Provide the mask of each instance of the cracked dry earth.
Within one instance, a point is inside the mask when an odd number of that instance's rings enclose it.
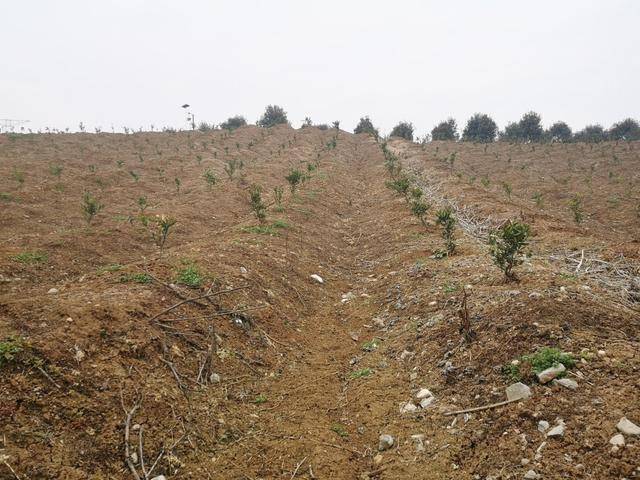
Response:
[[[505,145],[480,146],[437,142],[427,148],[395,139],[390,147],[413,174],[440,185],[439,200],[450,199],[496,221],[525,216],[534,228],[531,257],[519,269],[520,283],[504,283],[482,243],[459,228],[457,255],[439,260],[431,256],[442,244],[439,228],[431,220],[425,228],[384,184],[388,179],[380,146],[370,137],[310,129],[247,127],[233,131],[81,135],[0,136],[1,243],[0,248],[0,339],[19,339],[21,350],[0,365],[0,478],[124,479],[129,478],[293,479],[522,478],[532,469],[539,478],[638,478],[640,452],[637,438],[626,435],[626,445],[613,452],[609,443],[621,416],[640,424],[638,312],[634,304],[587,275],[568,275],[564,264],[550,259],[559,246],[596,252],[603,258],[615,258],[622,251],[631,266],[638,258],[637,241],[624,243],[594,215],[590,228],[574,228],[553,207],[542,213],[515,193],[509,201],[476,185],[463,184],[437,157],[455,150],[462,169],[477,160],[485,171],[502,156],[514,164],[531,161],[532,152]],[[526,401],[464,415],[443,416],[449,411],[500,402],[511,380],[501,370],[513,360],[547,346],[560,348],[580,359],[571,376],[580,386],[574,391],[524,378],[534,396]],[[149,201],[148,215],[169,214],[178,220],[161,254],[140,219],[135,202],[143,194]],[[93,191],[105,206],[90,227],[84,226],[79,204],[86,190]],[[268,209],[265,226],[251,216],[248,187],[261,184]],[[475,335],[470,343],[462,341],[458,316],[464,285]],[[293,195],[283,179],[294,167],[306,171],[309,165],[319,165]],[[431,405],[402,413],[400,408],[425,387],[435,395]],[[566,424],[564,437],[548,438],[536,428],[541,420]],[[635,147],[620,146],[618,167],[632,169]],[[244,167],[229,180],[224,171],[225,161],[243,159]],[[271,193],[278,184],[286,187],[282,209],[274,204]],[[181,273],[190,265],[202,280],[187,286]],[[18,260],[23,252],[46,253],[44,260],[28,262]],[[392,448],[378,452],[380,434],[394,436]],[[215,172],[218,183],[209,189],[202,173]],[[227,292],[187,302],[167,312],[174,304],[215,292]],[[619,218],[620,228],[632,230],[631,219]],[[12,180],[17,170],[27,173],[23,183]],[[497,163],[494,170],[509,174],[506,166]],[[53,175],[53,165],[62,166],[62,175]],[[567,149],[554,154],[581,156]]]

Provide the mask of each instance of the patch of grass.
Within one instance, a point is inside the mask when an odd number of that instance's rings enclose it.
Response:
[[[278,219],[273,222],[272,225],[275,228],[281,229],[288,228],[290,226],[286,221]]]
[[[0,200],[4,202],[9,202],[14,201],[14,197],[11,195],[7,193],[0,193]]]
[[[48,260],[48,254],[41,252],[22,252],[11,257],[11,259],[17,262],[25,264],[33,264],[45,262]]]
[[[124,267],[123,266],[119,264],[110,264],[99,268],[97,273],[111,272],[115,272],[120,270]]]
[[[374,372],[369,368],[364,368],[359,370],[355,371],[350,374],[350,378],[353,379],[364,378],[369,376]]]
[[[349,436],[347,431],[344,425],[338,423],[331,425],[331,430],[343,438],[347,438]]]
[[[268,401],[267,396],[263,394],[260,394],[255,397],[254,402],[256,404],[262,404],[267,402]]]
[[[371,352],[377,349],[379,345],[379,340],[377,339],[372,339],[372,340],[365,342],[362,346],[362,350],[367,352]]]
[[[24,349],[23,345],[24,343],[22,337],[13,336],[7,338],[0,342],[0,367],[4,366],[5,363],[8,363],[15,359],[16,355],[18,355]]]
[[[563,352],[557,348],[551,347],[543,347],[535,353],[529,355],[525,355],[519,358],[517,364],[510,363],[503,368],[503,372],[513,380],[518,381],[527,376],[526,372],[539,373],[557,364],[562,364],[568,369],[575,366],[575,360],[571,354]]]
[[[201,286],[204,280],[202,275],[200,271],[196,265],[192,264],[189,264],[179,271],[176,280],[179,283],[193,288],[197,288]]]
[[[152,282],[152,277],[145,273],[123,273],[118,280],[122,283],[126,283],[133,282],[140,284],[148,284]]]
[[[270,225],[260,225],[244,227],[241,229],[245,233],[249,233],[266,235],[275,236],[279,235],[278,229],[285,229],[291,227],[288,223],[283,220],[276,220]]]

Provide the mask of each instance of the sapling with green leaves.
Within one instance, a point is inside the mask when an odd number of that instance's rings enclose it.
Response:
[[[413,215],[417,217],[425,228],[427,227],[426,218],[425,218],[428,211],[431,207],[428,203],[424,202],[421,198],[417,199],[413,199],[411,202],[411,211]]]
[[[263,201],[261,196],[262,192],[262,187],[256,184],[252,184],[249,189],[250,197],[250,201],[251,207],[256,217],[260,222],[260,223],[264,223],[266,216],[266,206]]]
[[[214,173],[214,172],[209,169],[208,169],[204,172],[203,176],[210,191],[217,182],[217,177]]]
[[[504,273],[507,280],[509,281],[518,280],[513,272],[513,268],[523,263],[522,249],[528,244],[528,239],[530,235],[530,226],[525,223],[510,220],[497,229],[490,233],[489,238],[490,253],[495,263]]]
[[[573,215],[575,223],[579,225],[582,223],[584,215],[582,203],[583,203],[582,196],[578,194],[574,194],[568,203],[569,208]]]
[[[229,159],[225,161],[224,170],[226,174],[227,174],[230,180],[232,180],[236,171],[238,170],[240,166],[238,160],[236,159]]]
[[[90,225],[94,217],[103,209],[103,205],[89,192],[85,192],[83,197],[83,201],[81,206],[83,214],[88,225]]]
[[[151,231],[152,237],[156,245],[160,248],[161,252],[162,252],[170,231],[173,226],[177,223],[177,220],[169,216],[165,215],[156,215],[156,216],[153,222],[155,227]]]
[[[404,198],[408,202],[409,191],[410,189],[411,183],[408,177],[404,176],[401,176],[397,178],[386,182],[386,186]]]
[[[298,169],[295,169],[290,171],[290,172],[285,178],[290,186],[291,193],[294,194],[297,188],[304,178],[304,174]]]
[[[179,195],[180,191],[181,185],[182,184],[181,180],[177,177],[174,178],[174,182],[176,189],[176,190]]]
[[[442,236],[445,242],[445,250],[437,252],[436,256],[449,256],[454,253],[456,246],[454,232],[456,220],[451,207],[446,207],[436,212],[436,223],[442,227]]]

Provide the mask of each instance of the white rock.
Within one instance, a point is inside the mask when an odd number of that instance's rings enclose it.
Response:
[[[420,406],[424,409],[427,408],[435,401],[435,397],[425,397],[427,398],[423,398],[420,402]]]
[[[59,292],[60,291],[56,288],[52,288],[48,290],[47,294],[52,295],[58,294]]]
[[[427,397],[433,397],[433,395],[431,391],[425,388],[421,388],[416,395],[416,398],[419,400],[423,399]]]
[[[408,413],[412,413],[416,411],[418,407],[414,404],[411,402],[407,402],[400,405],[400,412],[401,414]]]
[[[550,426],[549,422],[548,422],[544,420],[540,420],[538,423],[538,427],[537,427],[540,432],[545,432]]]
[[[560,424],[558,425],[557,425],[547,432],[546,436],[549,437],[562,437],[564,434],[565,428],[564,424]]]
[[[640,435],[640,427],[635,424],[623,416],[616,426],[618,430],[622,433],[626,435],[633,435],[637,436]]]
[[[625,445],[625,440],[623,435],[621,434],[615,434],[609,441],[609,443],[615,446],[620,447]]]
[[[531,389],[526,385],[520,382],[509,385],[506,389],[507,400],[514,400],[525,399],[531,397]]]
[[[578,387],[578,383],[575,381],[571,379],[567,378],[563,378],[559,379],[554,379],[553,382],[555,384],[560,385],[571,390],[576,390]]]
[[[248,273],[247,269],[243,266],[240,267],[240,272],[242,275],[246,275]]]
[[[341,295],[341,303],[347,303],[356,298],[355,294],[351,293],[353,292],[349,292]]]
[[[163,475],[159,475],[157,476],[152,478],[151,480],[166,480],[166,477]]]
[[[527,458],[522,458],[521,461],[521,465],[524,466],[528,465],[530,462],[531,461]]]
[[[425,450],[424,443],[424,434],[413,434],[415,435],[411,435],[411,439],[414,441],[415,445],[416,451],[420,452]]]
[[[382,451],[386,450],[390,448],[394,445],[394,439],[391,435],[385,434],[383,434],[379,436],[379,442],[378,451]]]
[[[323,278],[316,274],[313,274],[309,276],[317,282],[321,284],[325,283],[324,282]]]
[[[211,373],[209,380],[212,383],[219,383],[221,380],[221,378],[219,374],[217,373]]]
[[[540,475],[538,474],[533,470],[528,470],[524,476],[524,479],[529,480],[535,480],[540,478]]]
[[[537,374],[539,382],[545,384],[552,380],[562,373],[566,371],[565,367],[562,363],[558,363],[547,369]]]
[[[130,454],[130,457],[133,463],[138,463],[138,456],[136,452],[134,452]]]

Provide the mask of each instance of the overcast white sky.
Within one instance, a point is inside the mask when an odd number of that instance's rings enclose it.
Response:
[[[435,1],[403,1],[205,0],[2,0],[0,20],[0,118],[31,119],[30,128],[51,127],[77,129],[79,121],[105,129],[156,125],[187,126],[181,104],[190,102],[197,120],[219,123],[231,115],[242,114],[253,124],[268,103],[283,105],[295,127],[308,115],[316,122],[341,121],[342,128],[352,130],[360,116],[368,115],[386,133],[400,120],[412,121],[420,135],[450,115],[461,125],[476,111],[491,114],[501,127],[532,109],[538,111],[547,125],[561,118],[577,129],[589,123],[608,125],[629,116],[640,117],[640,0]]]

